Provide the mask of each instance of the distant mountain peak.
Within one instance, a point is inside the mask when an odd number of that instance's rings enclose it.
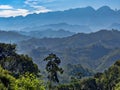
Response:
[[[87,6],[86,9],[95,10],[93,7],[89,6]]]
[[[97,11],[106,11],[113,10],[108,6],[104,6],[100,7]]]
[[[50,24],[44,26],[49,26],[60,25],[70,25],[64,22],[60,22],[62,23]]]
[[[76,8],[75,8],[67,10],[64,11],[95,11],[95,9],[93,7],[89,6],[86,7]]]
[[[72,9],[67,10],[63,11],[55,11],[46,13],[34,14],[29,15],[25,17],[19,17],[9,18],[3,19],[5,18],[0,18],[0,28],[6,30],[21,30],[19,29],[29,30],[30,26],[31,27],[36,27],[31,29],[38,30],[40,30],[39,26],[40,27],[46,25],[50,26],[51,27],[55,26],[54,27],[53,29],[56,29],[56,27],[60,29],[63,29],[78,32],[80,31],[85,32],[89,32],[92,30],[90,29],[96,30],[104,28],[106,28],[110,25],[115,22],[120,23],[120,11],[116,11],[107,6],[104,6],[98,9],[99,10],[94,10],[94,8],[90,6],[88,6],[88,7]],[[27,27],[29,27],[28,29],[23,29]],[[71,27],[72,29],[68,28]],[[63,22],[65,23],[60,23]],[[43,27],[42,30],[44,29]],[[68,26],[67,24],[68,22]],[[84,31],[83,29],[84,27]],[[56,23],[58,24],[55,24]],[[63,28],[60,28],[61,27]]]

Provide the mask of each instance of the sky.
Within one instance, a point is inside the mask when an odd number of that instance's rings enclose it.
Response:
[[[113,9],[118,9],[119,11],[120,7],[120,0],[0,0],[0,17],[11,17],[11,16],[13,17],[23,15],[21,16],[25,16],[29,14],[36,13],[38,13],[36,14],[48,12],[55,11],[61,11],[73,8],[80,8],[84,7],[91,6],[96,9],[97,9],[103,6],[108,6]]]

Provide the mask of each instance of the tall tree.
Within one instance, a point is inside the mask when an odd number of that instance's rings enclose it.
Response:
[[[59,67],[59,66],[61,62],[60,58],[56,56],[57,55],[52,53],[50,54],[43,60],[47,62],[46,66],[46,70],[48,73],[48,78],[50,82],[49,90],[53,89],[52,88],[52,82],[60,83],[59,82],[58,75],[57,75],[59,71],[62,75],[63,71],[63,69]]]

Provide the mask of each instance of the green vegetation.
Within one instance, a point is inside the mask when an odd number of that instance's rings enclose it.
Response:
[[[20,55],[16,53],[16,45],[15,45],[0,43],[0,90],[45,90],[49,89],[50,90],[120,90],[120,60],[116,61],[111,67],[103,72],[104,73],[99,72],[94,75],[93,74],[91,70],[91,73],[89,69],[83,69],[81,65],[82,64],[74,65],[69,64],[64,68],[68,70],[66,73],[69,75],[70,80],[69,81],[71,82],[64,83],[66,82],[61,82],[58,78],[65,78],[64,75],[61,77],[59,76],[58,72],[63,73],[63,69],[59,67],[61,60],[54,54],[48,54],[50,55],[43,60],[47,62],[46,65],[46,70],[48,74],[49,84],[48,82],[46,86],[45,84],[41,77],[40,72],[36,64],[34,64],[31,58],[26,55]],[[92,77],[84,77],[84,74],[90,76]],[[52,85],[54,81],[55,85],[52,86]],[[59,84],[55,84],[59,82],[60,82]],[[49,86],[48,88],[46,87]]]
[[[10,90],[14,88],[15,83],[14,82],[16,79],[11,75],[9,71],[5,70],[1,67],[0,68],[0,90],[5,90],[10,89]]]
[[[59,88],[58,86],[59,90],[120,90],[120,60],[119,60],[107,70],[104,71],[104,73],[97,73],[93,76],[95,77],[81,79],[73,80],[71,80],[73,81],[69,84],[60,85]]]
[[[91,69],[96,71],[103,72],[104,70],[109,68],[115,61],[120,59],[120,31],[114,30],[100,30],[100,31],[87,34],[83,33],[79,33],[69,37],[63,38],[51,38],[35,39],[35,38],[27,40],[28,41],[23,41],[18,44],[19,46],[19,50],[21,50],[21,52],[25,52],[26,53],[33,58],[33,60],[37,63],[40,68],[42,68],[42,66],[39,62],[41,58],[41,61],[46,57],[43,57],[47,55],[52,52],[53,52],[57,55],[59,55],[62,60],[63,60],[61,64],[63,66],[67,66],[68,63],[73,65],[81,64],[83,67]]]
[[[52,87],[52,82],[56,82],[59,83],[58,75],[57,75],[59,71],[62,75],[63,71],[63,69],[59,67],[59,66],[61,62],[61,59],[60,61],[59,56],[58,58],[55,54],[51,53],[52,54],[48,54],[50,55],[43,60],[47,62],[46,66],[46,70],[48,73],[48,78],[50,82],[49,89],[50,90],[52,90],[53,85]]]
[[[25,75],[22,75],[18,78],[17,79],[11,75],[9,71],[2,69],[2,67],[0,67],[0,73],[1,71],[0,76],[0,90],[45,90],[45,88],[43,84],[43,81],[40,79],[39,79],[33,74],[26,73]]]
[[[0,63],[3,68],[11,72],[13,72],[11,73],[15,76],[18,76],[25,73],[26,72],[34,73],[36,76],[39,72],[39,70],[36,64],[34,64],[31,58],[26,55],[20,55],[16,53],[16,45],[7,44],[1,43],[0,46]]]
[[[15,45],[0,43],[0,67],[1,65],[0,70],[0,90],[45,90],[45,87],[41,78],[40,79],[39,70],[36,64],[34,64],[31,58],[26,55],[20,55],[15,52],[16,50],[16,45]]]
[[[120,90],[120,81],[117,85],[116,83],[115,90]]]
[[[60,76],[59,76],[61,83],[69,83],[72,79],[73,81],[76,80],[87,77],[88,77],[92,76],[96,73],[94,72],[90,69],[84,67],[80,64],[74,64],[76,65],[72,64],[68,64],[62,68],[64,68],[64,72],[66,73],[64,73]]]
[[[24,76],[20,76],[19,79],[18,78],[15,82],[15,90],[45,90],[45,88],[42,80],[38,78],[33,74],[26,73]]]

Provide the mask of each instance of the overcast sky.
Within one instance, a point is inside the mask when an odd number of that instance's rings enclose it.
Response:
[[[7,17],[14,16],[12,17],[19,16],[19,15],[26,16],[27,14],[38,13],[42,13],[52,11],[64,10],[74,8],[79,8],[84,7],[91,6],[96,9],[102,6],[108,6],[113,9],[120,9],[120,0],[0,0],[0,17]]]

